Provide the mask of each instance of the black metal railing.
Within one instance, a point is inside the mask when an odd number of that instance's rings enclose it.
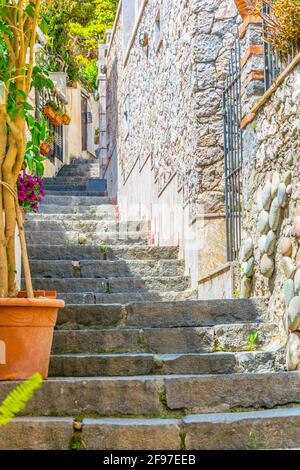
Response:
[[[241,172],[243,156],[243,150],[241,120],[241,69],[240,65],[241,59],[241,54],[239,40],[231,52],[228,69],[228,73],[223,92],[224,139],[224,155],[225,177],[225,193],[226,213],[227,257],[228,261],[233,261],[238,258],[241,241]]]
[[[50,161],[54,162],[56,158],[62,162],[64,161],[64,125],[58,126],[54,125],[48,117],[45,117],[47,124],[48,131],[48,135],[51,139],[50,148],[50,152],[47,157]],[[36,116],[38,120],[40,115],[47,102],[54,102],[60,109],[64,109],[67,103],[66,99],[62,95],[57,89],[48,89],[40,93],[36,90]]]
[[[269,27],[268,26],[267,17],[270,17],[272,14],[272,5],[268,3],[264,3],[262,9],[263,7],[263,18],[264,16],[263,25],[264,49],[265,71],[265,91],[267,91],[300,51],[299,44],[296,40],[291,45],[290,50],[285,54],[274,49],[268,41],[269,32],[268,31]]]

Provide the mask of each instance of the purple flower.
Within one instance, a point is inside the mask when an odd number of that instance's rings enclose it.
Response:
[[[19,201],[24,202],[26,198],[26,193],[24,191],[20,190],[19,189],[18,194]]]

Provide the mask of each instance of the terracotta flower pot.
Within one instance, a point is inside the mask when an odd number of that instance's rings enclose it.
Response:
[[[248,15],[249,11],[249,4],[247,0],[235,0],[236,5],[239,12],[242,18],[244,18]]]
[[[63,122],[62,115],[55,114],[55,117],[50,119],[55,126],[59,127],[63,125]]]
[[[63,114],[62,116],[62,120],[63,124],[68,126],[69,124],[70,126],[71,120],[70,116],[66,115],[68,114]]]
[[[50,151],[50,147],[47,143],[43,142],[40,144],[40,148],[39,148],[41,155],[46,156],[48,155]]]
[[[48,375],[49,364],[54,328],[57,319],[58,309],[64,307],[64,301],[55,299],[50,293],[49,298],[43,297],[37,297],[34,299],[22,298],[23,294],[22,292],[19,298],[0,298],[0,380],[23,380],[38,372],[46,379]],[[42,292],[38,292],[34,295],[42,294]]]
[[[54,110],[51,106],[46,106],[43,108],[43,112],[44,116],[48,117],[50,120],[55,118],[56,114]]]

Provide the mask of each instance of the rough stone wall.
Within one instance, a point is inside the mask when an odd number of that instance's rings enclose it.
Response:
[[[279,327],[280,339],[282,343],[286,340],[287,332],[283,324],[283,319],[289,302],[298,290],[291,290],[292,281],[296,268],[300,268],[300,250],[294,227],[295,218],[300,214],[300,186],[299,182],[300,166],[299,137],[300,131],[300,66],[298,65],[257,114],[255,121],[246,128],[244,134],[243,198],[242,236],[243,244],[248,239],[253,240],[255,264],[251,295],[268,298],[269,319]],[[277,206],[278,200],[282,207]]]
[[[108,155],[111,156],[117,149],[124,183],[137,163],[141,170],[147,160],[151,159],[158,195],[162,192],[176,174],[178,190],[183,189],[185,204],[190,203],[195,213],[198,206],[207,213],[224,212],[223,153],[223,127],[221,103],[223,80],[225,76],[229,51],[236,37],[240,20],[233,0],[148,0],[125,68],[123,67],[124,53],[122,46],[121,15],[117,24],[108,57],[107,71],[108,83],[107,109],[108,113]],[[130,132],[128,138],[124,139],[124,99],[129,93]],[[155,46],[155,22],[160,6],[161,10],[162,45],[158,50]],[[145,32],[149,39],[149,47],[142,47],[139,40]]]

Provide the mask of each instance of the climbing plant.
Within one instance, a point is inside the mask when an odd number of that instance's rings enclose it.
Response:
[[[13,297],[17,294],[16,285],[15,235],[16,223],[19,214],[16,193],[18,177],[22,169],[28,164],[33,168],[41,168],[41,163],[43,159],[38,152],[39,144],[45,133],[45,127],[43,122],[37,122],[34,117],[34,109],[30,101],[31,92],[33,88],[41,91],[46,87],[52,88],[53,84],[46,72],[41,68],[35,65],[35,49],[38,27],[45,29],[46,25],[45,18],[41,13],[41,0],[0,0],[0,51],[1,55],[0,66],[0,297]],[[31,135],[31,139],[26,135],[27,131]]]
[[[46,15],[49,26],[47,36],[47,49],[48,53],[47,64],[51,71],[65,71],[70,81],[84,80],[90,88],[95,88],[98,73],[97,66],[98,48],[99,42],[104,42],[106,30],[112,27],[114,20],[119,0],[93,0],[89,1],[75,0],[42,0],[42,11]]]
[[[300,0],[248,0],[249,5],[253,13],[262,17],[266,25],[266,30],[267,34],[265,38],[266,42],[270,43],[273,48],[282,53],[288,53],[294,43],[300,44]],[[267,8],[263,8],[264,4]]]

